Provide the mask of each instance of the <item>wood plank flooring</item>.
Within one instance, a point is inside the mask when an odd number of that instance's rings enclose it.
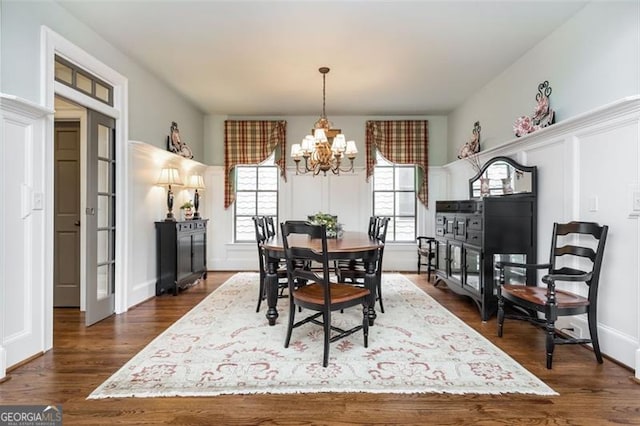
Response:
[[[89,328],[85,328],[83,315],[74,309],[55,309],[54,348],[43,355],[10,371],[10,380],[0,384],[0,404],[62,404],[64,424],[89,424],[270,425],[354,425],[358,424],[381,425],[571,425],[640,424],[640,385],[632,380],[633,372],[608,360],[599,365],[590,349],[575,345],[556,347],[553,371],[545,369],[543,332],[528,324],[512,321],[506,322],[504,338],[495,337],[495,318],[482,324],[477,310],[471,301],[428,283],[425,275],[405,274],[409,278],[451,311],[506,352],[561,395],[550,397],[523,395],[371,394],[312,394],[224,396],[200,398],[136,398],[85,400],[93,390],[167,327],[183,315],[234,273],[230,272],[214,272],[202,283],[174,297],[166,296],[154,298],[131,309],[127,313],[111,317]]]

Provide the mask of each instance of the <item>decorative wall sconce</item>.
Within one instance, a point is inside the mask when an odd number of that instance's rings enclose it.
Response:
[[[160,186],[167,186],[167,215],[164,221],[174,221],[176,220],[172,211],[173,207],[173,203],[174,199],[172,189],[171,190],[172,185],[179,186],[183,185],[182,181],[180,177],[179,170],[175,168],[163,168],[156,184]]]
[[[200,175],[191,175],[188,187],[195,189],[194,196],[194,206],[195,210],[193,218],[196,219],[200,219],[201,217],[199,211],[199,207],[200,195],[198,189],[203,190],[206,188],[205,186],[203,177]]]

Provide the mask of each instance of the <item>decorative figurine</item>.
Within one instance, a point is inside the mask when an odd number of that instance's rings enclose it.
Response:
[[[469,157],[470,155],[477,154],[480,150],[480,134],[481,128],[478,120],[474,123],[474,127],[472,131],[472,136],[470,140],[463,145],[459,151],[458,158],[460,159]]]
[[[532,117],[524,116],[517,118],[513,126],[514,133],[518,137],[523,136],[550,125],[554,123],[555,115],[554,111],[549,106],[549,97],[552,91],[548,81],[538,84],[538,93],[536,97],[537,104]]]
[[[182,156],[189,159],[193,159],[193,155],[191,150],[186,143],[182,143],[180,138],[178,126],[176,122],[172,122],[170,130],[170,134],[168,138],[167,145],[167,149],[172,152]]]

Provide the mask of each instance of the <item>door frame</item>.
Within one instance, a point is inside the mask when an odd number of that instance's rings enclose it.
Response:
[[[46,26],[41,28],[41,104],[54,110],[54,98],[57,94],[87,108],[94,110],[116,119],[116,162],[119,166],[116,172],[116,191],[119,201],[116,205],[116,235],[115,314],[127,311],[127,279],[129,275],[128,254],[131,241],[127,214],[129,202],[128,179],[128,79]],[[45,305],[44,326],[44,350],[50,349],[53,345],[53,244],[54,240],[53,217],[53,172],[54,158],[53,151],[54,117],[49,115],[45,124],[45,156],[44,160],[45,190],[44,280]],[[54,58],[56,54],[83,68],[113,86],[114,96],[114,107],[107,105],[54,80]]]

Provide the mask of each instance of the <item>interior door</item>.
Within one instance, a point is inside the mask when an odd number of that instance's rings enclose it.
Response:
[[[54,307],[80,307],[80,301],[80,157],[80,121],[55,121],[54,152],[54,249],[56,254],[54,264]]]
[[[87,156],[86,209],[85,216],[87,233],[86,274],[86,325],[91,325],[109,316],[114,313],[115,301],[115,208],[116,197],[115,190],[115,173],[116,169],[115,156],[115,120],[92,110],[87,110]]]

